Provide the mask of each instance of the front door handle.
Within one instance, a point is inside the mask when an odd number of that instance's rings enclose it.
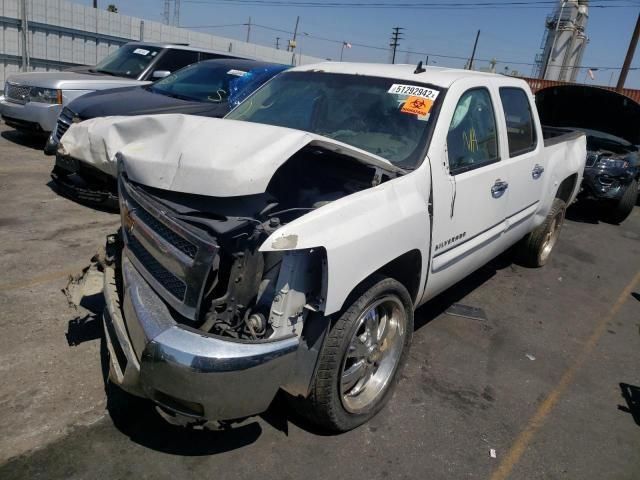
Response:
[[[536,164],[533,169],[532,172],[532,178],[535,179],[539,179],[542,175],[545,169],[541,165],[537,164]]]
[[[499,179],[497,179],[494,184],[491,188],[491,193],[493,198],[500,198],[508,188],[508,183]]]

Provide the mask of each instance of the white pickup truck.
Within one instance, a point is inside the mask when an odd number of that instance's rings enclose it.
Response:
[[[291,69],[266,84],[223,119],[170,115],[99,120],[111,136],[128,135],[117,155],[122,229],[108,239],[105,260],[105,331],[111,359],[110,380],[130,393],[150,398],[168,420],[181,424],[218,425],[264,412],[279,390],[284,390],[305,415],[324,428],[339,431],[351,430],[376,414],[390,397],[412,339],[414,310],[516,243],[522,263],[535,267],[546,263],[560,231],[566,209],[578,192],[586,157],[585,136],[576,132],[545,140],[530,89],[524,81],[504,76],[458,70],[397,65],[327,63]]]

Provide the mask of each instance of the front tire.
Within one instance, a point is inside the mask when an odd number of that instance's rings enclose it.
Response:
[[[620,224],[630,215],[638,199],[638,184],[637,180],[633,180],[627,187],[621,198],[614,204],[603,206],[605,210],[604,213],[604,218],[608,223]]]
[[[542,224],[522,239],[517,249],[518,262],[525,266],[535,268],[540,267],[546,264],[555,245],[559,236],[565,218],[566,204],[563,200],[555,197],[551,208],[543,224]]]
[[[327,430],[342,432],[350,430],[368,421],[382,409],[391,396],[408,353],[413,331],[413,305],[409,293],[401,283],[391,278],[375,274],[360,290],[361,294],[343,311],[337,321],[333,324],[319,355],[318,368],[314,376],[310,395],[304,402],[302,413],[314,423]]]

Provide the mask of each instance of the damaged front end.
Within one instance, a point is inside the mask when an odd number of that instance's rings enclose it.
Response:
[[[614,144],[600,149],[595,139],[591,136],[584,175],[583,183],[584,195],[593,198],[611,200],[620,200],[633,180],[639,177],[640,169],[640,152],[632,148],[626,147],[620,144],[617,149]]]
[[[105,328],[111,360],[111,380],[131,393],[150,398],[170,416],[195,423],[234,420],[263,412],[280,389],[306,397],[319,350],[329,323],[322,313],[326,294],[326,252],[321,248],[295,250],[295,241],[280,251],[259,251],[265,240],[282,226],[332,201],[385,181],[377,168],[346,159],[338,153],[310,146],[303,148],[278,169],[264,193],[232,197],[209,197],[142,186],[129,178],[121,160],[119,192],[122,227],[118,235],[109,238],[105,266]]]

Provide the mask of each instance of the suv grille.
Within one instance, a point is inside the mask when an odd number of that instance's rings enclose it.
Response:
[[[5,95],[8,100],[24,104],[28,101],[31,89],[31,87],[7,83]]]
[[[61,138],[68,129],[73,122],[74,114],[69,108],[65,107],[62,111],[58,118],[54,134],[54,138],[58,143]]]

